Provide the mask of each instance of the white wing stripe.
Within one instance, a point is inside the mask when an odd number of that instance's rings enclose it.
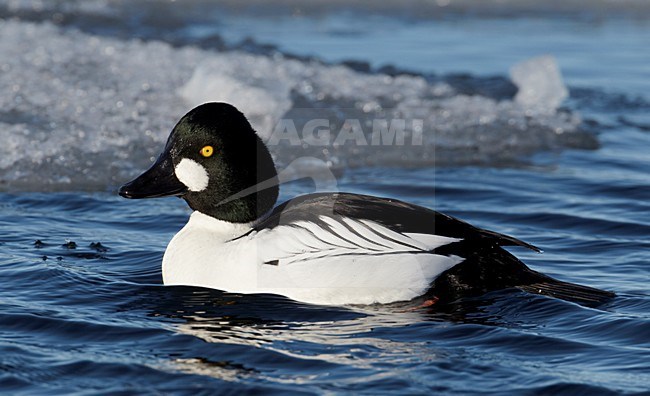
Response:
[[[371,230],[366,226],[358,221],[348,218],[344,217],[343,222],[350,228],[357,233],[361,237],[379,246],[384,249],[392,249],[401,248],[402,246],[391,241],[379,237],[379,235]]]
[[[426,245],[426,250],[432,250],[438,247],[446,245],[451,243],[458,242],[464,240],[461,238],[456,238],[448,237],[440,235],[433,234],[411,233],[405,233],[406,236]]]
[[[354,232],[354,230],[339,222],[331,218],[321,216],[320,219],[329,225],[336,234],[341,237],[347,240],[361,248],[370,250],[381,251],[386,249],[386,247],[375,243],[363,237],[359,234]]]
[[[314,223],[306,221],[299,221],[294,224],[309,231],[318,239],[327,244],[328,244],[340,247],[345,247],[350,249],[354,249],[355,247],[353,244],[349,243],[334,233],[327,230]]]
[[[378,223],[369,220],[363,219],[359,220],[365,225],[372,231],[376,233],[384,239],[388,238],[403,245],[406,245],[414,249],[427,250],[425,245],[403,234],[393,231],[388,228],[383,226]]]

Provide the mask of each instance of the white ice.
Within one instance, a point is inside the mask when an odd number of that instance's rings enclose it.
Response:
[[[326,118],[331,121],[333,135],[352,120],[363,127],[369,143],[368,128],[375,119],[422,121],[406,124],[406,141],[419,134],[418,144],[380,146],[347,144],[326,146],[279,144],[270,148],[280,169],[299,158],[313,157],[334,168],[379,164],[385,166],[420,166],[436,164],[499,164],[541,150],[566,147],[590,147],[594,139],[579,132],[580,119],[574,114],[555,111],[567,92],[551,57],[530,60],[513,67],[513,81],[521,88],[514,100],[497,100],[482,96],[460,94],[444,82],[431,83],[421,77],[359,73],[345,66],[290,59],[278,54],[272,57],[238,52],[214,52],[191,47],[176,48],[162,42],[118,39],[92,35],[47,24],[4,20],[0,22],[0,131],[0,180],[4,189],[100,189],[113,188],[144,170],[154,161],[176,121],[196,104],[214,100],[231,102],[244,111],[262,136],[268,139],[280,119]]]

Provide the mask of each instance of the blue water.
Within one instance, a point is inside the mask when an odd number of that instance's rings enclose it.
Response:
[[[228,294],[216,290],[161,286],[160,262],[167,242],[185,222],[190,212],[181,199],[129,201],[117,197],[113,180],[55,190],[31,185],[21,190],[4,187],[0,197],[0,392],[8,394],[133,393],[142,394],[313,393],[420,394],[442,393],[603,394],[650,392],[650,154],[650,106],[647,46],[650,24],[617,16],[594,23],[557,17],[552,14],[535,19],[533,42],[557,56],[571,93],[564,107],[582,116],[582,128],[599,142],[596,149],[537,151],[516,163],[473,166],[354,167],[337,170],[338,190],[399,198],[454,215],[477,225],[518,237],[543,249],[544,254],[512,249],[530,267],[563,280],[614,291],[619,296],[603,306],[590,308],[559,300],[511,290],[499,291],[447,309],[409,310],[403,306],[327,307],[298,303],[278,296]],[[471,37],[477,26],[497,38],[497,32],[529,30],[529,19],[516,15],[499,19],[453,15],[432,25],[396,18],[388,24],[407,33],[390,36],[391,47],[403,43],[397,66],[425,73],[470,73],[470,77],[505,75],[512,60],[534,55],[521,47],[520,35],[503,35],[497,48]],[[298,55],[317,55],[330,62],[350,58],[345,45],[362,36],[368,52],[353,52],[376,68],[388,60],[385,36],[378,33],[391,16],[367,17],[358,12],[318,16],[310,26],[305,19],[281,19],[291,36],[267,34],[275,19],[257,14],[239,16],[245,21],[260,20],[259,37],[253,24],[234,32],[235,18],[212,28],[228,43],[248,34],[257,43],[270,43]],[[128,40],[132,36],[160,35],[179,46],[196,41],[197,27],[186,20],[141,18],[133,28],[127,18],[101,19],[88,29],[82,16],[63,18],[62,28],[95,30],[88,33]],[[445,36],[459,39],[442,54],[431,52],[432,62],[422,61],[422,52],[405,50],[428,37],[435,47]],[[319,23],[344,25],[351,18],[359,19],[352,37],[333,29],[313,33]],[[313,189],[310,183],[294,183],[283,187],[282,200]],[[38,24],[51,17],[29,11],[15,11],[15,15]],[[150,2],[134,2],[129,11],[150,12]],[[603,48],[616,48],[614,61]],[[303,32],[310,48],[296,36]],[[168,24],[173,34],[161,35]]]

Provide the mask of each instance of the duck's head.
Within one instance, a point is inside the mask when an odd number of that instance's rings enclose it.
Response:
[[[152,167],[134,180],[122,186],[119,191],[120,196],[133,199],[172,196],[181,196],[192,209],[222,220],[240,223],[251,222],[271,210],[278,196],[277,175],[270,153],[243,114],[230,104],[222,103],[206,103],[195,108],[182,117],[170,134],[164,150]]]

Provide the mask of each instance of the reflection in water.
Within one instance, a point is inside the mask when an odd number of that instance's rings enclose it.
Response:
[[[506,291],[494,294],[489,300],[469,300],[459,304],[421,308],[421,301],[386,305],[350,307],[328,307],[303,304],[276,295],[242,295],[222,293],[216,290],[180,287],[156,287],[146,293],[147,301],[141,301],[152,316],[161,317],[171,320],[170,329],[179,335],[189,336],[207,343],[195,356],[173,357],[171,370],[208,376],[229,381],[251,376],[281,383],[304,383],[335,369],[356,370],[380,366],[388,361],[406,369],[411,365],[440,359],[447,355],[443,349],[423,345],[422,336],[432,331],[440,331],[460,323],[500,324],[498,312],[499,300],[514,294]],[[283,367],[301,367],[298,373],[283,373]],[[423,334],[413,338],[414,332]]]
[[[430,389],[430,378],[437,378],[436,383],[463,381],[469,371],[478,378],[510,376],[523,370],[551,376],[556,370],[555,364],[547,361],[548,356],[554,356],[580,371],[584,360],[599,348],[597,337],[602,337],[604,350],[611,348],[611,320],[608,312],[556,299],[515,290],[503,290],[455,303],[421,308],[423,299],[388,305],[337,307],[311,305],[293,301],[281,296],[263,294],[253,295],[230,294],[210,289],[152,285],[139,288],[137,295],[124,299],[123,306],[131,315],[152,317],[163,330],[162,341],[155,353],[158,358],[155,368],[170,374],[190,374],[265,390],[274,389],[283,392],[296,383],[309,389],[338,391],[376,386],[387,391],[422,385],[424,390]],[[646,328],[623,321],[616,324],[621,344],[636,343]],[[602,333],[593,330],[596,323],[606,323]],[[556,330],[571,335],[566,337],[555,337]],[[616,309],[616,298],[609,308]],[[576,323],[589,324],[576,328]]]

